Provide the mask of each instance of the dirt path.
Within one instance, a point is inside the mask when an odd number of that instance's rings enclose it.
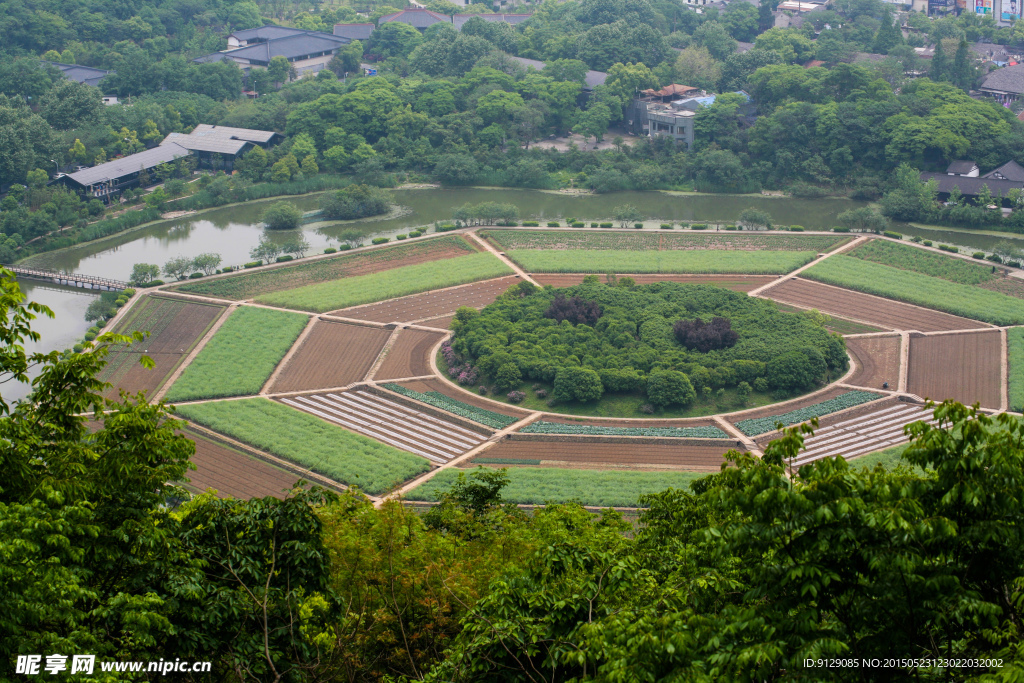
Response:
[[[481,238],[477,235],[475,229],[464,234],[484,249],[493,254],[500,260],[511,268],[515,273],[519,275],[524,279],[539,287],[541,286],[528,272],[524,270],[485,240]]]
[[[776,280],[748,292],[749,296],[759,296],[764,292],[773,287],[795,278],[802,272],[815,265],[836,254],[852,249],[870,239],[865,236],[860,236],[849,242],[841,244],[825,254],[814,259],[807,264],[789,273],[782,276]]]

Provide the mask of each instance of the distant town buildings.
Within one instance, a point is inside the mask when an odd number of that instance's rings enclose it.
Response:
[[[200,63],[231,60],[244,69],[257,68],[266,68],[274,57],[281,56],[289,62],[298,76],[323,70],[340,49],[351,42],[351,38],[325,33],[278,26],[265,26],[236,32],[228,36],[229,49],[198,58],[192,61]]]

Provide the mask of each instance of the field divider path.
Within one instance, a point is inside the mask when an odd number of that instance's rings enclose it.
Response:
[[[392,333],[379,353],[371,366],[363,378],[363,382],[372,382],[375,375],[383,364],[386,357],[395,344],[400,332],[403,328],[399,325],[394,328]]]
[[[857,246],[870,239],[864,236],[856,238],[848,243],[842,244],[830,251],[813,259],[808,263],[790,272],[767,284],[749,291],[747,295],[754,296],[761,296],[762,293],[782,283],[795,278],[802,272],[820,263],[826,259],[838,253],[854,248]]]
[[[1004,412],[1008,410],[1008,384],[1009,380],[1008,371],[1008,330],[1005,328],[1000,328],[1000,341],[1001,345],[1000,362],[1000,400],[999,411]]]
[[[161,400],[185,370],[195,359],[202,350],[226,321],[231,314],[238,308],[239,304],[233,303],[227,306],[216,321],[196,344],[192,350],[179,364],[175,370],[151,400],[155,402]]]
[[[443,470],[448,469],[472,458],[494,446],[508,435],[530,424],[543,416],[542,412],[533,412],[492,435],[489,439],[462,455],[453,459],[406,483],[377,502],[374,506],[378,507],[388,500],[399,498],[408,492],[436,476]]]
[[[305,327],[296,339],[285,355],[277,365],[261,389],[258,395],[266,396],[283,371],[309,335],[318,321],[317,316],[311,316]]]
[[[986,327],[984,328],[979,328],[959,330],[940,330],[925,332],[920,332],[913,330],[908,330],[908,332],[914,333],[924,337],[935,336],[942,336],[964,334],[975,334],[985,332],[991,332],[995,329],[1004,331],[1008,328],[1002,327],[995,328],[991,327]]]
[[[347,491],[348,487],[341,483],[307,469],[287,460],[282,459],[194,422],[188,422],[189,429],[213,437],[217,440],[243,450],[266,462],[273,464],[314,483],[320,484],[339,492]],[[379,499],[363,492],[361,492],[376,503]]]
[[[910,342],[910,331],[901,332],[900,369],[897,390],[900,392],[907,392],[909,372]]]
[[[318,316],[321,320],[339,322],[381,328],[385,328],[394,323],[385,323],[374,321],[370,321],[345,317],[328,314],[319,314]]]
[[[526,280],[538,287],[542,287],[539,283],[534,280],[531,275],[485,240],[477,235],[476,230],[466,232],[466,236],[471,237],[473,242],[477,243],[512,269],[517,274]]]
[[[720,415],[716,415],[711,418],[727,433],[731,435],[744,444],[751,454],[759,458],[763,457],[763,453],[758,447],[754,440],[746,435]]]

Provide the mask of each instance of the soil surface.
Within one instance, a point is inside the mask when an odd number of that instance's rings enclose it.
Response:
[[[430,357],[431,349],[444,337],[443,333],[428,332],[423,330],[403,329],[398,334],[397,339],[386,355],[382,364],[373,377],[375,381],[432,374],[430,363]]]
[[[220,498],[229,496],[240,499],[271,496],[282,498],[302,477],[229,447],[215,442],[192,432],[186,432],[187,436],[196,443],[196,450],[192,460],[198,468],[185,474],[191,481],[186,487],[200,494],[208,488],[216,489]]]
[[[347,318],[387,323],[394,322],[409,322],[441,316],[452,316],[460,306],[480,308],[494,301],[496,297],[512,286],[522,281],[518,276],[508,276],[501,278],[418,294],[373,304],[339,310],[331,314]]]
[[[592,465],[604,468],[617,467],[659,466],[665,469],[683,469],[692,471],[711,472],[718,471],[724,462],[723,455],[735,442],[726,442],[721,446],[704,446],[639,444],[634,447],[616,443],[577,443],[561,441],[529,441],[507,440],[481,453],[478,457],[482,459],[522,459],[530,461],[540,460],[541,465],[565,467],[569,466]],[[644,469],[657,469],[660,467],[650,467]]]
[[[668,281],[689,284],[706,284],[719,286],[735,291],[745,292],[758,288],[778,278],[774,276],[714,275],[651,274],[636,274],[632,275],[619,275],[619,277],[632,277],[638,285]],[[534,280],[543,285],[552,285],[556,287],[568,287],[581,284],[586,274],[550,274],[534,274]],[[598,274],[603,283],[606,275]]]
[[[764,292],[764,297],[807,308],[813,308],[825,313],[854,319],[886,329],[899,330],[914,330],[924,332],[989,327],[985,323],[944,313],[933,311],[875,296],[796,278],[787,281]]]
[[[890,390],[895,390],[899,382],[900,368],[900,336],[894,336],[845,339],[847,348],[857,361],[858,367],[854,375],[847,379],[846,384],[881,389],[884,382],[888,382]]]
[[[911,338],[908,383],[908,392],[924,397],[939,400],[952,398],[968,406],[979,401],[982,407],[998,409],[1001,398],[1001,341],[999,332],[994,330],[976,333],[941,335]]]
[[[391,335],[391,330],[320,320],[314,326],[278,377],[271,389],[273,393],[311,390],[340,387],[362,380],[371,367]]]

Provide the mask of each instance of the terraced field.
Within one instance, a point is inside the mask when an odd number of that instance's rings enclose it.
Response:
[[[392,333],[390,329],[363,326],[320,320],[306,337],[272,385],[271,392],[277,393],[341,387],[362,380],[377,358]]]
[[[393,299],[380,303],[344,309],[332,312],[333,315],[355,319],[388,323],[393,322],[411,322],[440,317],[448,317],[453,315],[459,307],[466,306],[479,309],[492,302],[501,294],[522,280],[517,276],[507,276],[495,279]]]
[[[507,256],[527,271],[553,273],[591,273],[595,271],[609,273],[681,273],[724,274],[728,273],[778,275],[785,274],[811,262],[817,254],[812,251],[759,251],[673,250],[651,251],[627,250],[564,250],[519,249],[506,251]]]

